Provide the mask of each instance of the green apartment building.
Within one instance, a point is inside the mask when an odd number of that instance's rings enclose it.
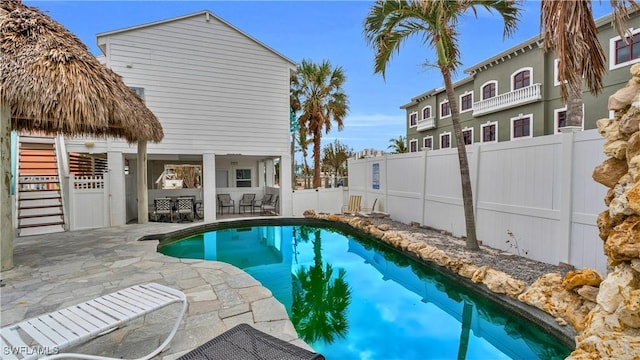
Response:
[[[554,53],[543,51],[541,36],[535,37],[464,70],[468,76],[454,83],[454,87],[460,112],[461,123],[466,144],[499,142],[555,134],[565,125],[566,106],[560,96],[560,85],[557,79],[557,59]],[[610,117],[607,107],[608,97],[624,86],[630,78],[629,67],[640,60],[640,13],[634,12],[628,22],[632,35],[627,43],[617,33],[611,24],[611,15],[597,20],[598,36],[605,52],[607,69],[603,81],[603,90],[596,98],[584,88],[583,99],[584,103],[583,130],[596,128],[596,120]],[[445,89],[441,87],[422,93],[400,108],[406,110],[407,137],[409,152],[415,152],[427,149],[455,148],[455,139],[448,100]]]

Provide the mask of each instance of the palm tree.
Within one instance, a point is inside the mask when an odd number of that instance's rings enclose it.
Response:
[[[309,176],[310,170],[307,162],[308,152],[308,147],[313,141],[313,139],[308,138],[308,130],[304,127],[301,126],[299,130],[298,139],[298,144],[299,148],[302,153],[303,157],[303,172],[305,184],[305,189],[310,189]]]
[[[364,31],[366,39],[376,52],[375,57],[374,72],[385,76],[385,69],[392,55],[398,51],[403,42],[414,35],[420,36],[424,44],[428,44],[436,50],[438,67],[443,77],[451,111],[460,167],[463,203],[466,227],[466,247],[471,250],[479,249],[476,233],[471,185],[468,162],[462,132],[458,107],[451,78],[452,74],[460,64],[459,58],[458,35],[456,28],[459,18],[469,11],[476,15],[478,6],[489,11],[495,10],[504,19],[504,37],[511,34],[516,30],[517,18],[520,10],[518,1],[490,0],[460,0],[456,1],[440,0],[402,0],[390,1],[378,0],[372,7],[364,22]]]
[[[596,95],[600,92],[603,86],[602,78],[606,70],[606,61],[603,49],[597,37],[597,29],[592,12],[592,0],[557,1],[551,0],[542,0],[541,5],[541,26],[543,30],[544,46],[545,51],[552,50],[558,57],[558,80],[561,84],[561,97],[567,103],[566,120],[566,126],[578,128],[582,127],[583,111],[582,83],[584,78],[590,92]],[[627,31],[626,21],[628,17],[626,3],[639,9],[640,7],[634,0],[611,0],[615,27],[620,36],[625,38]]]
[[[303,60],[297,70],[297,75],[292,81],[292,92],[298,97],[300,109],[302,113],[298,120],[301,126],[306,128],[313,137],[313,151],[314,165],[313,188],[321,187],[320,173],[321,165],[321,144],[322,130],[329,134],[334,121],[337,125],[340,132],[343,128],[343,121],[348,111],[348,103],[347,96],[342,87],[346,79],[342,67],[332,68],[331,63],[325,59],[321,64],[315,64],[308,60]]]
[[[344,175],[347,171],[347,162],[349,158],[353,156],[353,151],[336,139],[333,143],[328,144],[323,150],[324,155],[322,161],[323,165],[327,167],[334,177],[334,186],[336,186],[339,175]]]
[[[408,149],[406,143],[406,137],[401,135],[397,138],[393,138],[389,140],[390,144],[388,148],[392,150],[394,154],[401,153],[407,153]]]

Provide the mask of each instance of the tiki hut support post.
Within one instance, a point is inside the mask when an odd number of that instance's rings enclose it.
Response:
[[[137,151],[138,149],[137,157],[138,161],[137,166],[137,183],[138,205],[138,224],[144,224],[148,222],[148,198],[147,175],[147,141],[141,140],[137,142]]]
[[[14,232],[12,212],[11,191],[11,111],[8,105],[0,100],[0,262],[1,272],[13,268],[13,250]]]

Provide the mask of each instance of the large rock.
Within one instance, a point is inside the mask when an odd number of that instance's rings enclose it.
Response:
[[[638,354],[640,354],[640,333],[634,329],[625,329],[624,324],[621,324],[618,317],[614,314],[609,314],[605,311],[603,311],[597,306],[587,317],[586,327],[583,333],[579,334],[576,338],[576,350],[566,359],[638,359]]]
[[[479,268],[472,276],[471,280],[476,283],[482,283],[493,292],[498,293],[505,294],[512,298],[516,298],[525,290],[526,285],[523,281],[512,278],[511,276],[503,272],[491,268],[487,265],[486,265]]]
[[[612,188],[616,185],[622,176],[626,174],[628,170],[628,166],[626,161],[614,158],[609,158],[596,167],[593,172],[592,177],[595,181],[607,187]]]
[[[572,325],[576,331],[582,331],[584,327],[586,317],[589,312],[596,305],[591,302],[586,300],[574,292],[566,290],[562,284],[562,276],[558,273],[551,273],[540,276],[523,294],[519,295],[518,299],[523,302],[538,308],[556,317],[560,317]]]
[[[635,214],[640,214],[640,183],[635,183],[629,190],[626,194],[627,202],[630,209],[634,211]]]
[[[599,288],[593,286],[585,285],[579,288],[578,288],[576,292],[585,299],[595,303],[597,302],[597,295],[599,291]]]
[[[640,85],[632,79],[628,81],[626,86],[615,93],[609,97],[608,104],[608,110],[621,110],[631,105],[636,96],[640,91]]]
[[[603,147],[603,151],[605,155],[622,160],[622,159],[626,159],[626,153],[628,146],[628,142],[624,140],[609,140],[604,143]]]
[[[640,257],[640,216],[636,215],[627,217],[621,224],[614,227],[610,232],[604,247],[605,252],[608,257],[608,261],[610,265],[616,265],[622,261],[635,259]]]
[[[617,309],[615,313],[618,317],[621,322],[626,325],[633,328],[640,328],[640,290],[635,290],[629,291],[629,296],[624,298],[622,302]]]
[[[630,265],[626,263],[623,263],[615,267],[615,268],[600,285],[600,289],[597,298],[597,303],[602,309],[608,313],[612,313],[616,311],[625,298],[630,298],[631,291],[638,289],[638,281],[635,277],[637,273],[632,269]]]
[[[629,135],[633,134],[639,130],[640,109],[635,106],[631,106],[629,110],[620,118],[619,123],[619,128],[621,133]]]
[[[619,119],[611,119],[605,118],[607,119],[601,119],[596,122],[597,127],[601,136],[610,141],[618,140],[624,138],[624,136],[619,130]]]
[[[598,216],[597,220],[597,224],[599,231],[599,235],[602,240],[606,241],[612,229],[616,226],[620,224],[624,220],[624,216],[620,214],[614,217],[610,216],[610,210],[606,210],[601,212]]]
[[[568,290],[572,290],[577,287],[585,285],[593,286],[597,287],[601,283],[602,279],[599,273],[593,269],[587,268],[582,269],[568,272],[562,282],[563,287]]]
[[[626,195],[628,191],[632,188],[634,184],[632,179],[630,175],[626,174],[619,179],[618,183],[613,187],[615,195],[611,201],[609,205],[610,216],[614,217],[620,214],[623,215],[631,215],[635,212],[631,209],[630,209]]]

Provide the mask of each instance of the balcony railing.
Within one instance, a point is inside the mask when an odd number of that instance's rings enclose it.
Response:
[[[430,118],[419,120],[417,123],[417,131],[423,131],[435,128],[436,126],[436,122],[434,117],[430,117]]]
[[[477,102],[474,103],[473,112],[473,116],[483,115],[489,113],[498,111],[517,106],[537,101],[542,99],[541,88],[541,84],[533,84],[533,85],[515,90],[507,93],[501,94],[495,97]]]

